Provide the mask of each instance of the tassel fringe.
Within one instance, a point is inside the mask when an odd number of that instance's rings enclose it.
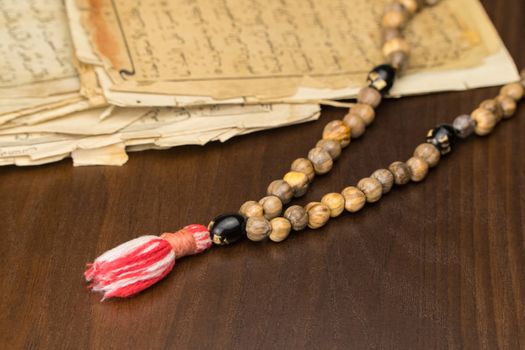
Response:
[[[84,274],[86,281],[90,282],[89,288],[93,291],[103,293],[103,300],[115,297],[128,297],[136,294],[149,287],[164,278],[172,269],[175,264],[175,259],[187,255],[197,254],[211,247],[211,242],[209,233],[203,225],[190,225],[174,233],[165,233],[159,237],[151,235],[142,236],[122,244],[104,253],[87,266],[88,267]]]

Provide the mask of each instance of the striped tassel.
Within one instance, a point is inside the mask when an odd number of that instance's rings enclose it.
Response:
[[[122,244],[104,253],[89,265],[84,274],[86,281],[90,282],[89,288],[93,291],[103,293],[103,300],[115,297],[128,297],[136,294],[149,287],[164,278],[172,269],[175,264],[175,260],[184,256],[200,253],[212,246],[209,233],[203,225],[189,225],[174,233],[164,233],[160,237],[151,235],[142,236]]]

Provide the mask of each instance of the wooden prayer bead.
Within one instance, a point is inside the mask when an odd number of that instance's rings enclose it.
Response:
[[[510,97],[501,95],[497,97],[496,98],[497,103],[498,102],[502,109],[503,113],[503,117],[507,119],[513,116],[516,110],[517,106],[516,101]]]
[[[474,110],[471,115],[472,119],[476,122],[475,133],[481,136],[489,134],[495,126],[497,122],[497,117],[491,112],[483,108],[479,108]]]
[[[398,70],[404,70],[408,64],[409,54],[408,52],[400,51],[395,51],[390,53],[387,57],[388,60],[391,65]]]
[[[246,231],[248,239],[255,241],[261,241],[267,238],[270,234],[272,230],[272,226],[268,220],[261,216],[259,217],[251,217],[247,219],[246,226]]]
[[[314,147],[316,148],[311,149],[308,154],[308,158],[312,163],[314,167],[316,174],[324,174],[328,172],[332,169],[333,165],[333,161],[329,153],[323,149],[319,147]]]
[[[401,28],[405,26],[407,22],[408,18],[407,13],[405,9],[401,4],[397,3],[393,3],[388,5],[384,15],[382,19],[382,23],[383,27],[388,28]]]
[[[247,218],[257,216],[263,216],[263,209],[262,205],[255,201],[246,201],[240,208],[239,213],[245,217]]]
[[[454,119],[453,126],[457,131],[460,138],[465,138],[471,135],[474,131],[476,124],[474,120],[472,119],[470,115],[465,114],[459,116]]]
[[[394,52],[400,51],[409,54],[411,50],[409,43],[403,38],[399,37],[386,41],[383,45],[382,52],[385,57],[388,57]]]
[[[286,239],[289,235],[291,230],[291,226],[290,222],[286,219],[282,217],[276,217],[270,221],[271,227],[271,232],[269,236],[270,240],[274,242],[280,242]]]
[[[286,173],[282,180],[286,181],[290,186],[294,194],[294,197],[299,197],[305,194],[308,188],[308,177],[302,172],[291,171]]]
[[[341,145],[338,141],[334,140],[322,139],[317,142],[316,147],[319,147],[323,149],[327,152],[328,152],[330,156],[333,160],[337,159],[340,155],[342,151]]]
[[[280,199],[276,196],[271,195],[269,196],[263,197],[259,202],[259,204],[261,204],[263,208],[264,216],[266,219],[270,220],[280,215],[282,211],[283,207],[283,205]]]
[[[275,196],[279,198],[283,204],[285,204],[289,203],[293,196],[293,192],[291,187],[286,181],[282,180],[276,180],[269,184],[267,191],[267,195],[271,195]]]
[[[388,193],[391,189],[393,185],[394,181],[394,177],[392,173],[389,170],[385,169],[377,169],[370,177],[374,179],[375,179],[381,183],[382,189],[382,193],[384,194]]]
[[[523,98],[525,91],[524,87],[519,83],[512,83],[502,87],[500,91],[500,95],[503,95],[511,98],[516,102]]]
[[[350,212],[354,213],[362,209],[366,202],[366,197],[364,193],[358,188],[353,186],[349,186],[344,189],[341,193],[343,195],[345,202],[345,209]]]
[[[321,227],[325,225],[328,221],[330,217],[330,209],[325,204],[318,202],[311,202],[305,206],[305,210],[307,211],[308,215],[308,227],[312,229],[316,229]]]
[[[375,108],[380,104],[382,98],[380,93],[375,89],[370,87],[364,87],[359,91],[357,99],[358,103],[362,104],[366,104]],[[352,109],[356,107],[354,105],[354,107]]]
[[[394,177],[394,183],[397,185],[403,185],[409,182],[410,180],[410,172],[406,164],[402,162],[398,161],[391,163],[388,169],[393,175]]]
[[[322,137],[326,140],[334,140],[339,142],[342,148],[344,148],[349,145],[350,141],[350,130],[348,126],[340,120],[334,120],[328,123],[327,123],[324,129]]]
[[[487,99],[480,103],[479,108],[482,108],[487,110],[491,112],[497,117],[497,121],[501,120],[503,116],[503,111],[500,105],[497,100],[493,99]]]
[[[426,161],[429,167],[433,167],[437,165],[439,163],[440,159],[440,153],[436,147],[431,144],[427,143],[423,143],[419,145],[418,145],[415,150],[413,155],[416,157],[420,157]]]
[[[399,0],[399,1],[406,9],[411,15],[413,15],[417,12],[419,8],[419,4],[417,0]]]
[[[303,229],[307,226],[308,222],[308,215],[305,209],[301,206],[297,205],[289,206],[285,211],[283,216],[290,222],[293,230],[295,231],[299,231]]]
[[[358,116],[364,121],[365,125],[369,125],[374,121],[375,117],[375,112],[374,108],[367,104],[357,103],[349,110],[349,114],[350,114]],[[370,88],[374,91],[376,89]]]
[[[330,217],[336,217],[340,215],[344,210],[345,204],[344,198],[341,194],[337,193],[329,193],[325,195],[321,198],[321,203],[325,204],[329,209],[330,211]]]
[[[384,28],[383,31],[383,41],[385,42],[393,39],[402,37],[402,32],[397,28]]]
[[[292,163],[291,168],[292,171],[296,171],[304,173],[308,178],[309,183],[310,181],[311,183],[315,176],[315,171],[313,165],[310,160],[309,160],[305,158],[298,158]]]
[[[351,134],[351,138],[358,138],[363,135],[366,130],[366,125],[362,118],[354,114],[349,113],[344,117],[343,121],[350,129]]]
[[[382,187],[381,183],[377,180],[373,178],[368,177],[362,179],[358,182],[357,187],[365,194],[367,202],[372,203],[377,202],[382,196]]]
[[[419,182],[423,180],[426,176],[428,173],[429,165],[424,159],[420,157],[415,156],[407,160],[406,164],[409,169],[411,177],[411,180],[415,182]]]

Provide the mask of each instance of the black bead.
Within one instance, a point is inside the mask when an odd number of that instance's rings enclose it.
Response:
[[[439,150],[442,155],[444,155],[450,152],[452,146],[455,142],[457,138],[457,133],[456,129],[452,126],[447,124],[443,124],[436,127],[432,129],[427,133],[427,137],[426,141],[432,144]]]
[[[208,229],[209,229],[211,238],[214,244],[221,245],[225,245],[233,243],[244,237],[246,235],[245,226],[245,218],[238,214],[224,214],[217,217],[209,224]]]
[[[372,69],[368,75],[367,80],[369,86],[373,87],[377,90],[383,95],[387,94],[393,86],[396,74],[396,69],[390,65],[384,64],[376,67]]]

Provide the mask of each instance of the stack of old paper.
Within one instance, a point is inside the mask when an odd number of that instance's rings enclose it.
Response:
[[[319,103],[336,104],[333,100],[354,97],[371,66],[382,63],[380,19],[386,0],[330,0],[318,2],[300,0],[255,2],[248,0],[207,1],[107,0],[7,0],[0,10],[0,164],[34,165],[55,161],[71,156],[75,165],[106,164],[123,164],[128,159],[127,151],[165,148],[188,144],[202,144],[260,130],[318,119],[320,111]],[[443,0],[440,4],[417,15],[406,30],[413,49],[409,71],[396,85],[391,95],[397,96],[445,90],[455,90],[501,84],[518,79],[516,68],[478,0]]]

